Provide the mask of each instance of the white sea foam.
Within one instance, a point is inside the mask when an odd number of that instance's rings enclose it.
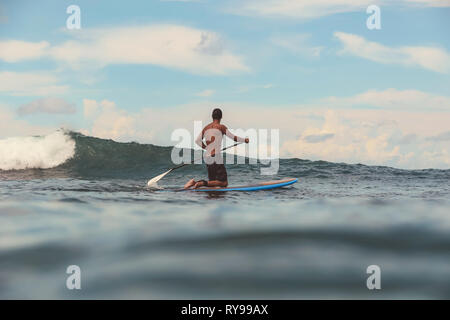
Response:
[[[75,141],[64,131],[59,130],[51,134],[45,136],[27,137],[17,137],[2,139],[0,141],[0,170],[16,170],[36,168],[46,169],[55,167],[62,164],[66,161],[74,156],[75,152]]]

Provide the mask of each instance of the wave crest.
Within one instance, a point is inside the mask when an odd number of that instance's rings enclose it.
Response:
[[[57,167],[73,157],[75,154],[76,143],[69,134],[61,130],[44,136],[22,137],[17,137],[2,139],[0,141],[0,170],[12,170],[35,169],[47,169]]]

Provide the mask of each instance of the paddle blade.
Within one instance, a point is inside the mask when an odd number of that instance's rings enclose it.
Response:
[[[154,187],[158,188],[157,182],[162,179],[162,178],[173,170],[174,169],[169,169],[169,170],[149,180],[147,184],[148,187]]]

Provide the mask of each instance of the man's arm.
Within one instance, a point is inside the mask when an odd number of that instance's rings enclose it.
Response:
[[[199,135],[195,141],[195,143],[203,149],[206,149],[206,146],[203,141],[204,130],[202,130],[202,131]]]
[[[242,142],[249,143],[249,139],[247,138],[245,138],[239,137],[231,133],[225,125],[224,127],[225,133],[227,137],[228,137],[236,142]]]

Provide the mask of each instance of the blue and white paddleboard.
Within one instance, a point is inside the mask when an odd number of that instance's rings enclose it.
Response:
[[[241,186],[221,188],[219,187],[215,188],[207,187],[203,187],[195,189],[183,189],[186,190],[201,192],[213,192],[236,191],[251,191],[264,190],[278,188],[286,186],[291,185],[297,182],[299,180],[296,178],[292,178],[290,179],[280,180],[264,182],[258,184],[245,186]]]

